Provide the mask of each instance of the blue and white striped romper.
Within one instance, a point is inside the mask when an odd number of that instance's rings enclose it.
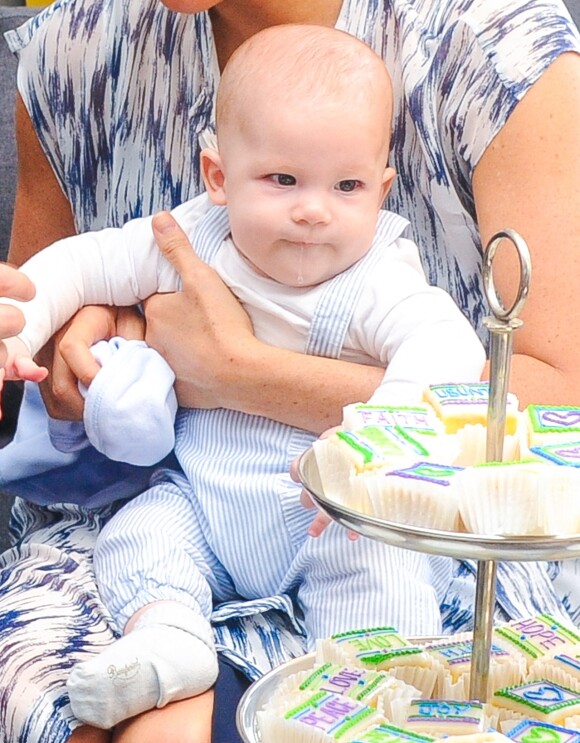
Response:
[[[212,603],[255,598],[261,608],[268,597],[284,593],[293,597],[306,632],[308,648],[312,649],[316,638],[365,625],[392,624],[408,635],[437,634],[441,629],[439,604],[451,580],[451,561],[391,547],[368,539],[350,541],[344,529],[335,524],[316,540],[306,535],[314,514],[300,505],[300,488],[289,476],[290,463],[316,438],[313,434],[269,419],[232,410],[180,410],[177,421],[175,451],[190,486],[179,488],[174,479],[159,482],[152,490],[134,499],[112,519],[101,534],[94,555],[95,572],[103,599],[121,628],[138,609],[154,600],[180,600],[211,618]],[[381,212],[372,249],[360,262],[327,283],[310,322],[304,353],[339,359],[351,318],[367,277],[382,257],[383,249],[406,230],[407,222],[389,212]],[[196,231],[196,247],[200,257],[211,263],[230,231],[226,209],[213,207],[202,219]]]

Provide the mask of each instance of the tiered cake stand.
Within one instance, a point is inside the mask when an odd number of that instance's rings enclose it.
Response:
[[[395,523],[354,511],[324,495],[313,450],[309,449],[301,457],[298,468],[300,481],[320,509],[343,526],[361,535],[394,546],[430,554],[477,561],[477,573],[474,618],[472,668],[470,679],[470,698],[476,700],[487,701],[497,561],[533,561],[562,560],[580,557],[580,534],[571,536],[490,536],[471,533],[440,531]],[[512,345],[512,333],[523,324],[517,317],[527,297],[531,272],[529,253],[526,244],[512,229],[495,234],[485,250],[483,267],[484,287],[493,316],[484,320],[491,334],[490,361],[490,387],[486,457],[488,461],[501,461],[503,454],[503,433],[505,429],[506,403]],[[314,655],[307,655],[289,662],[269,673],[250,687],[240,701],[237,712],[238,729],[245,743],[273,743],[269,741],[261,741],[255,714],[268,700],[276,687],[285,676],[313,667]],[[516,248],[520,263],[520,283],[518,293],[511,308],[505,309],[496,295],[491,268],[496,249],[503,239],[509,239]]]

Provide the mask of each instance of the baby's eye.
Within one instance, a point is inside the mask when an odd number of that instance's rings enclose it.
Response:
[[[362,186],[361,181],[354,179],[347,179],[340,181],[337,185],[337,189],[342,192],[351,192]]]
[[[274,174],[270,177],[274,180],[274,182],[281,186],[292,186],[296,185],[296,178],[288,174]]]

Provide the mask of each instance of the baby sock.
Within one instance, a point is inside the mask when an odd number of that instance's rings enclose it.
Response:
[[[161,602],[146,610],[128,634],[116,641],[95,658],[78,664],[73,669],[67,684],[73,714],[83,722],[105,730],[111,728],[119,722],[147,710],[164,706],[170,702],[198,695],[210,688],[217,678],[218,666],[210,624],[205,618],[191,609],[176,602]]]

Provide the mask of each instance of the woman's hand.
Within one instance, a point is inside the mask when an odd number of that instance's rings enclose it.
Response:
[[[27,301],[33,298],[35,291],[34,286],[27,276],[17,270],[6,264],[0,264],[0,297],[10,299],[14,299],[22,301]],[[16,335],[22,330],[24,321],[23,315],[15,306],[1,304],[0,307],[0,338],[7,338]]]
[[[382,380],[384,369],[299,353],[272,346],[255,338],[250,320],[237,300],[215,272],[196,256],[187,237],[169,214],[160,212],[153,220],[153,227],[159,247],[181,276],[184,291],[173,294],[155,296],[146,301],[147,342],[163,355],[176,374],[176,389],[181,406],[208,408],[223,407],[262,416],[314,432],[321,432],[340,422],[343,406],[357,400],[368,399]]]
[[[228,392],[235,387],[240,365],[238,361],[243,346],[247,348],[257,344],[249,318],[235,297],[214,270],[197,257],[187,237],[172,216],[162,211],[153,218],[153,229],[159,247],[180,275],[183,283],[183,291],[171,294],[155,295],[144,302],[147,324],[146,341],[164,356],[176,374],[176,391],[181,404],[188,407],[207,408],[225,407],[236,408],[237,399],[228,399]]]

